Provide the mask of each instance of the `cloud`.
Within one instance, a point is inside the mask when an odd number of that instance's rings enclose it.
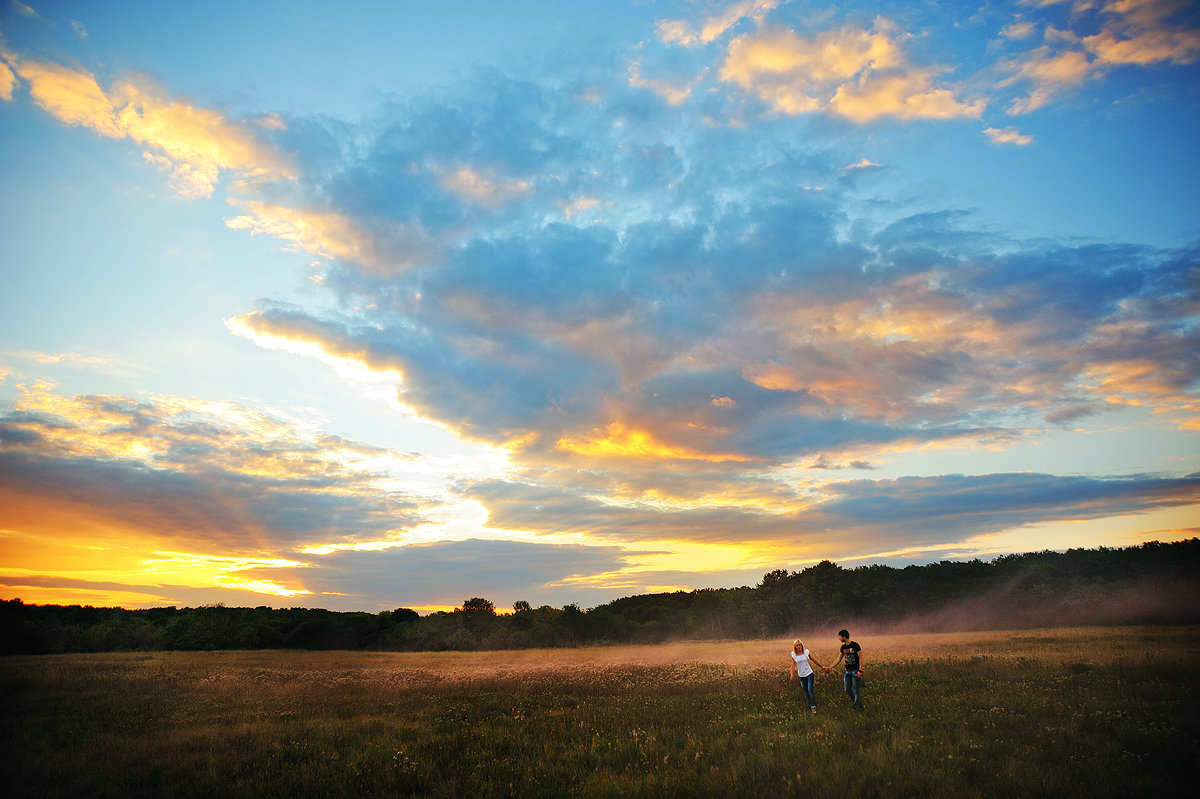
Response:
[[[248,213],[229,218],[225,222],[230,229],[247,231],[252,235],[264,235],[287,242],[323,260],[351,263],[363,268],[387,273],[407,269],[426,260],[434,246],[419,225],[397,222],[389,224],[381,231],[373,230],[353,217],[335,211],[282,205],[242,199],[236,203]]]
[[[984,107],[984,101],[961,102],[952,90],[938,86],[935,81],[943,69],[910,64],[891,23],[877,19],[873,30],[848,26],[806,38],[788,29],[771,29],[738,37],[730,43],[720,74],[722,79],[753,93],[778,112],[790,115],[827,111],[861,123],[891,116],[900,119],[943,119],[980,116]]]
[[[230,170],[247,179],[274,179],[294,176],[286,159],[243,127],[227,120],[222,114],[183,100],[170,100],[159,88],[135,79],[120,80],[105,92],[92,73],[49,62],[23,59],[14,64],[16,75],[28,85],[34,103],[65,123],[90,129],[108,138],[128,138],[147,148],[147,160],[171,173],[172,185],[184,196],[210,196],[222,170]]]
[[[17,85],[17,80],[15,75],[9,66],[4,60],[0,60],[0,99],[7,101],[12,101],[13,97],[13,92]]]
[[[469,494],[490,509],[489,524],[502,529],[524,529],[541,536],[569,534],[631,547],[628,565],[606,577],[636,584],[650,568],[674,568],[676,582],[703,585],[703,572],[712,572],[708,586],[728,577],[714,572],[737,572],[826,558],[839,559],[911,551],[985,548],[987,538],[1043,525],[1127,516],[1196,505],[1197,476],[1174,478],[1151,476],[1077,477],[1027,473],[831,480],[801,488],[781,481],[770,487],[750,480],[739,495],[737,481],[725,481],[723,494],[696,495],[696,483],[680,480],[684,494],[592,495],[577,483],[487,481],[474,484]],[[819,470],[848,468],[819,459],[810,467]],[[643,551],[659,549],[652,557]]]
[[[1200,18],[1189,4],[1166,0],[1107,0],[1103,2],[1077,4],[1064,29],[1047,25],[1042,45],[1001,62],[1001,69],[1009,75],[999,82],[999,89],[1018,84],[1030,86],[1029,93],[1010,102],[1006,110],[1013,115],[1028,113],[1046,106],[1064,91],[1102,77],[1114,68],[1134,66],[1177,66],[1193,64],[1200,58]]]
[[[528,192],[532,186],[526,181],[500,178],[485,174],[469,166],[460,166],[453,169],[437,170],[442,186],[450,193],[486,207],[499,207]]]
[[[235,333],[397,375],[398,400],[418,416],[480,441],[512,447],[518,460],[626,473],[637,481],[663,479],[660,463],[694,464],[732,475],[826,456],[834,463],[872,462],[871,448],[891,452],[935,442],[1012,439],[1070,409],[1142,403],[1182,425],[1196,404],[1193,311],[1183,299],[1194,268],[1194,252],[1008,240],[975,230],[963,214],[935,213],[902,217],[866,236],[844,238],[845,200],[840,191],[798,192],[796,187],[877,166],[763,145],[762,130],[688,125],[688,118],[658,113],[616,78],[605,93],[552,92],[491,75],[470,94],[512,98],[503,123],[524,133],[481,149],[474,139],[432,142],[437,157],[424,157],[410,120],[453,118],[475,128],[492,124],[491,100],[476,108],[462,99],[414,100],[363,146],[324,164],[320,183],[297,182],[298,205],[246,202],[231,226],[278,237],[329,261],[326,285],[338,304],[322,310],[269,303],[230,321]],[[520,198],[480,213],[476,199],[451,191],[422,162],[467,164],[495,186],[522,174]],[[878,63],[901,63],[889,36],[865,33],[859,45],[879,48]],[[1022,143],[1018,131],[990,128],[994,140]],[[563,213],[583,196],[592,214]]]
[[[103,568],[121,572],[123,579],[147,580],[159,572],[182,573],[201,584],[228,585],[284,596],[304,588],[244,578],[245,570],[294,565],[298,548],[325,542],[398,541],[454,502],[424,476],[407,479],[408,494],[393,488],[405,475],[428,475],[429,465],[417,459],[347,441],[231,404],[162,397],[147,401],[101,396],[65,398],[41,389],[26,390],[13,410],[0,417],[0,485],[8,547],[32,546],[26,566],[61,573],[95,570],[86,564],[87,553],[102,545],[112,551]]]
[[[863,124],[886,119],[902,120],[978,118],[990,104],[1003,104],[1010,115],[1035,112],[1089,81],[1100,79],[1117,67],[1186,66],[1200,60],[1200,17],[1190,5],[1173,0],[1107,0],[1072,4],[1068,14],[1058,8],[1062,3],[1025,4],[1022,13],[998,29],[989,49],[1005,53],[993,64],[976,67],[958,83],[946,83],[946,74],[968,69],[970,58],[948,68],[916,61],[906,52],[911,42],[928,47],[935,24],[921,27],[918,13],[905,15],[914,33],[902,32],[897,23],[879,16],[870,27],[856,22],[831,23],[834,15],[788,21],[789,10],[774,4],[738,3],[698,23],[675,19],[658,23],[658,41],[692,50],[719,40],[744,19],[753,19],[756,28],[729,41],[718,71],[720,79],[761,100],[775,113],[792,116],[822,112]],[[684,96],[677,87],[687,86],[689,92],[706,76],[659,86],[641,77],[641,67],[631,79],[657,89],[676,105]],[[951,45],[942,41],[943,51],[953,60]],[[1015,86],[1023,92],[1017,97],[1010,96]]]
[[[1028,20],[1017,19],[1000,30],[1000,36],[1010,39],[1023,39],[1032,36],[1036,31],[1036,26]]]
[[[641,65],[637,62],[630,63],[628,82],[631,87],[649,89],[659,95],[670,105],[680,105],[691,95],[692,86],[687,84],[681,84],[659,79],[649,79],[642,76],[641,71]]]
[[[1195,505],[1200,478],[1193,476],[1174,479],[1136,476],[1107,478],[1059,476],[1031,473],[980,475],[949,475],[933,477],[911,477],[885,481],[848,481],[827,486],[830,498],[813,512],[812,524],[828,523],[853,538],[892,540],[904,545],[923,546],[934,543],[938,535],[922,531],[936,528],[951,529],[963,537],[985,535],[1018,527],[1065,520],[1085,520],[1143,512],[1159,508]]]
[[[1109,0],[1100,5],[1100,12],[1104,17],[1103,27],[1097,34],[1083,37],[1082,44],[1103,64],[1118,65],[1193,64],[1200,58],[1200,24],[1194,7],[1189,8],[1190,4],[1173,0]]]
[[[342,552],[320,558],[317,568],[303,574],[307,585],[322,598],[322,607],[344,603],[354,608],[385,609],[399,607],[459,606],[467,597],[481,595],[504,608],[523,598],[536,606],[543,604],[559,606],[572,602],[593,606],[609,600],[613,594],[601,588],[588,591],[560,585],[568,579],[623,570],[635,554],[616,546],[586,546],[564,543],[470,540],[412,545],[380,552]]]
[[[1009,127],[1001,129],[989,127],[983,130],[984,134],[988,136],[991,141],[998,144],[1012,144],[1020,146],[1026,146],[1033,143],[1033,137],[1028,135],[1022,134],[1015,128]]]
[[[73,69],[52,63],[25,60],[16,64],[16,71],[20,78],[29,84],[30,95],[36,104],[63,122],[88,128],[106,137],[119,138],[125,134],[119,124],[115,108],[90,72]]]
[[[1001,87],[1022,81],[1034,86],[1028,96],[1012,101],[1006,110],[1014,115],[1029,113],[1045,106],[1064,88],[1079,85],[1092,76],[1094,68],[1091,61],[1084,52],[1077,50],[1057,52],[1048,45],[1014,59],[1010,66],[1013,76],[1001,82]]]
[[[778,6],[778,0],[742,0],[731,4],[721,11],[709,17],[695,29],[687,20],[663,20],[658,22],[657,30],[660,41],[691,47],[708,44],[718,39],[744,19],[749,19],[759,24],[767,14]]]

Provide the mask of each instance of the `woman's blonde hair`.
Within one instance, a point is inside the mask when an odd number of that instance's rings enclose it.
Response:
[[[794,650],[796,646],[800,646],[802,650],[803,648],[803,644],[801,640],[801,639],[796,638],[794,642],[793,647]]]

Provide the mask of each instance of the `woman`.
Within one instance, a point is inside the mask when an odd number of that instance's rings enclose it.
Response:
[[[800,639],[795,639],[790,656],[792,660],[789,682],[799,678],[812,713],[816,715],[816,705],[814,689],[815,674],[811,664],[815,664],[818,668],[824,668],[810,654],[809,650],[805,647]]]

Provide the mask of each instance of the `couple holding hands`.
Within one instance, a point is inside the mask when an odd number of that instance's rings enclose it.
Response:
[[[841,643],[838,661],[824,667],[813,657],[800,639],[796,639],[790,654],[792,660],[790,680],[799,678],[812,713],[816,714],[816,705],[814,689],[815,675],[812,665],[822,668],[828,674],[839,662],[844,664],[844,688],[851,699],[853,709],[861,709],[862,662],[861,649],[858,643],[851,641],[847,630],[841,629],[838,634]]]

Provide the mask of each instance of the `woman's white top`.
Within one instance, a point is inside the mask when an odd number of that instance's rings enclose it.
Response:
[[[801,654],[797,654],[793,649],[789,652],[796,666],[798,676],[802,678],[814,673],[809,663],[809,651],[806,647]]]

